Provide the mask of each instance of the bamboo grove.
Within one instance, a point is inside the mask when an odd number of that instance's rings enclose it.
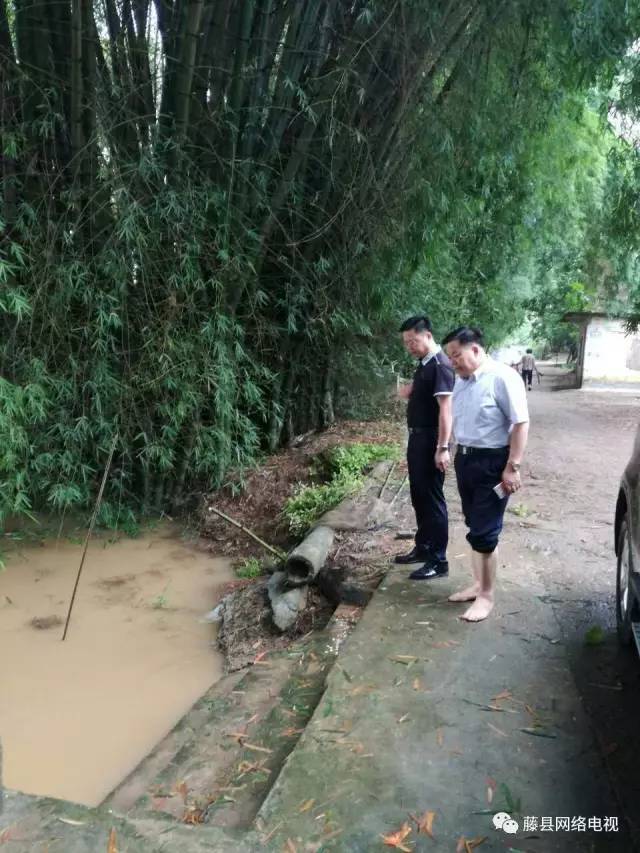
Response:
[[[531,151],[567,103],[566,94],[586,91],[602,63],[623,54],[634,34],[621,4],[473,0],[0,0],[1,253],[0,515],[46,507],[60,510],[91,505],[112,440],[118,439],[102,520],[111,524],[126,511],[154,512],[178,507],[199,487],[221,484],[226,473],[297,433],[329,424],[340,406],[379,370],[404,311],[432,306],[441,326],[463,316],[508,332],[517,320],[515,304],[503,288],[518,249],[515,226],[529,201]]]

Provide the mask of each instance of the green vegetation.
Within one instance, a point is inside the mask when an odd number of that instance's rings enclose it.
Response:
[[[373,463],[380,460],[397,458],[400,449],[394,445],[353,443],[355,444],[337,446],[319,454],[314,466],[315,472],[329,481],[320,484],[300,487],[293,496],[287,500],[283,512],[292,533],[299,536],[305,533],[321,515],[334,507],[347,496],[357,491],[363,481],[363,473]]]
[[[260,560],[254,557],[249,557],[245,561],[235,568],[236,575],[240,578],[247,579],[252,579],[265,574],[263,566]]]
[[[335,3],[274,0],[71,2],[0,0],[0,323],[0,519],[34,510],[87,512],[94,503],[112,443],[116,444],[100,520],[109,527],[185,506],[199,490],[219,486],[230,469],[239,469],[300,433],[329,425],[337,414],[357,415],[399,364],[398,321],[417,310],[433,313],[438,334],[457,322],[474,321],[496,345],[528,318],[541,341],[571,343],[558,319],[567,306],[603,303],[640,316],[639,156],[634,145],[614,135],[606,121],[609,108],[631,123],[638,114],[639,0],[575,0],[572,4],[523,0],[496,5],[488,0]]]
[[[167,584],[161,593],[153,598],[151,602],[151,607],[154,609],[167,609],[169,605],[167,594],[169,584]]]

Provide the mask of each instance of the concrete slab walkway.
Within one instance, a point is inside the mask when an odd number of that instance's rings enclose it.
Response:
[[[480,850],[583,851],[630,850],[569,670],[552,607],[523,579],[502,581],[498,609],[487,622],[471,626],[457,619],[465,605],[450,605],[445,599],[464,579],[459,564],[455,584],[450,578],[422,584],[406,580],[406,569],[393,569],[374,597],[332,671],[324,698],[258,815],[273,833],[269,849],[367,851],[390,849],[382,841],[407,823],[412,829],[402,843],[408,850],[467,850],[482,839]],[[494,829],[491,812],[500,809],[509,812],[520,826],[516,835]],[[433,810],[432,838],[419,832],[410,815],[420,817]]]

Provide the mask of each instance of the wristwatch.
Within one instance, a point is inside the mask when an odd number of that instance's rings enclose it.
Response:
[[[508,463],[511,468],[515,473],[519,472],[521,467],[521,463],[517,463],[510,460],[509,459]]]
[[[438,451],[449,451],[450,449],[449,445],[442,445],[437,447]]]

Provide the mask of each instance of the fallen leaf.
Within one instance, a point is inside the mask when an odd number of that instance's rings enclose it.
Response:
[[[270,775],[271,770],[263,765],[266,759],[259,762],[254,762],[242,761],[238,768],[238,779],[250,772],[264,772]]]
[[[267,650],[265,650],[261,652],[254,658],[253,664],[258,663],[262,661],[265,657],[267,654]]]
[[[407,713],[397,719],[397,723],[399,724],[405,722],[409,719],[409,714]]]
[[[539,737],[554,739],[558,736],[552,732],[547,732],[539,728],[522,728],[521,731],[527,734]]]
[[[7,842],[12,840],[12,834],[11,836],[12,827],[8,827],[0,833],[0,844],[3,844]]]
[[[263,845],[266,845],[277,831],[284,823],[281,821],[275,825],[266,836],[263,836],[262,841]]]
[[[495,696],[491,698],[493,702],[495,702],[506,699],[511,699],[512,695],[509,690],[505,689]]]
[[[509,735],[497,727],[490,723],[487,723],[488,726],[499,735],[508,739]]]
[[[377,689],[372,685],[359,685],[350,691],[349,695],[356,696],[373,692]]]
[[[285,844],[284,851],[286,851],[286,853],[297,853],[297,849],[294,843],[291,839],[292,838],[288,838]]]
[[[465,853],[466,849],[466,840],[464,836],[461,836],[458,840],[456,849],[456,853]]]
[[[293,737],[299,735],[305,730],[302,728],[286,727],[281,733],[281,737]]]
[[[412,848],[404,845],[403,842],[412,831],[410,826],[406,821],[399,830],[386,836],[381,834],[381,836],[385,845],[403,851],[406,853],[411,853]]]
[[[428,811],[417,821],[418,829],[418,834],[422,833],[427,834],[430,838],[434,838],[432,830],[433,823],[436,813],[433,811]]]
[[[58,821],[73,826],[83,826],[87,822],[74,820],[67,818],[61,817],[57,817]]]
[[[339,835],[344,831],[340,828],[326,832],[326,828],[323,834],[324,836],[323,841],[324,845],[331,839]]]
[[[312,808],[315,803],[315,798],[307,800],[303,802],[299,809],[299,813],[304,813],[308,811]]]
[[[470,852],[479,846],[485,841],[487,840],[487,836],[483,837],[479,837],[465,841],[466,853],[472,853]]]
[[[274,750],[257,745],[251,744],[247,742],[243,743],[244,748],[254,751],[271,754]]]
[[[190,825],[196,825],[204,823],[205,814],[202,809],[192,807],[184,811],[182,818],[182,823]],[[225,800],[233,802],[233,798],[225,797]]]
[[[413,682],[413,689],[417,691],[421,690],[421,683],[419,678],[415,678]]]
[[[497,785],[496,781],[490,777],[486,777],[487,789],[487,801],[489,805],[492,803],[494,795]]]
[[[437,740],[438,746],[442,747],[444,742],[444,734],[442,729],[441,728],[437,730]]]
[[[248,736],[246,732],[231,732],[233,733],[228,733],[228,737],[234,738],[236,741],[242,745],[242,741]]]
[[[404,664],[405,665],[409,665],[418,661],[418,657],[411,655],[394,655],[389,658],[392,661]]]
[[[118,853],[117,844],[116,833],[115,828],[112,828],[110,832],[108,842],[107,849],[107,853]]]
[[[176,793],[181,795],[184,802],[186,802],[187,797],[188,793],[188,788],[186,783],[187,782],[183,781],[176,785],[175,789]]]

